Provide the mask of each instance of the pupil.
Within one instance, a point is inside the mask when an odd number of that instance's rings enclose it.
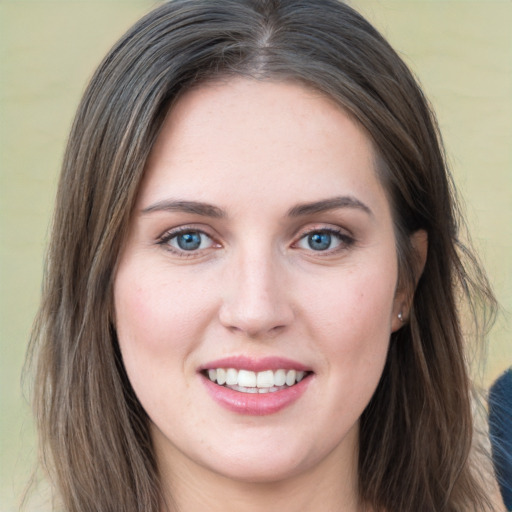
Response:
[[[178,235],[177,240],[178,246],[183,250],[194,250],[199,248],[201,244],[201,237],[199,233],[190,232],[192,233],[185,233]]]
[[[316,233],[309,235],[308,241],[311,248],[315,250],[324,250],[328,249],[331,243],[331,235],[328,233]]]

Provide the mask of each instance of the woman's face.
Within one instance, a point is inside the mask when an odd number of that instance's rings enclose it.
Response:
[[[397,262],[390,206],[376,173],[373,147],[364,131],[331,101],[304,86],[286,82],[263,82],[240,78],[200,87],[185,94],[171,111],[151,153],[115,281],[116,328],[126,370],[137,397],[149,416],[159,463],[169,472],[196,471],[248,482],[271,482],[302,474],[356,467],[359,418],[376,388],[384,366],[391,332],[398,328],[403,298],[397,291]]]

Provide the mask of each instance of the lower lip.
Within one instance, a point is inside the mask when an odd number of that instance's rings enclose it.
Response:
[[[274,414],[284,409],[292,404],[301,397],[306,390],[311,379],[311,374],[295,385],[279,391],[264,393],[243,393],[214,383],[206,377],[201,376],[204,383],[211,397],[220,405],[230,411],[243,415],[260,416]]]

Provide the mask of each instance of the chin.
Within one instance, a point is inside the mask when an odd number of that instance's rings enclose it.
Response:
[[[225,478],[243,484],[278,484],[294,478],[303,473],[307,472],[314,465],[305,461],[300,461],[275,457],[262,459],[261,457],[250,459],[229,460],[229,469],[224,465],[213,470]]]

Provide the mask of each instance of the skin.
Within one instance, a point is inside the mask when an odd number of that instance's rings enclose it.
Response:
[[[390,204],[376,174],[372,144],[363,130],[334,102],[301,85],[287,82],[263,82],[240,78],[196,88],[184,94],[169,114],[149,158],[128,237],[120,258],[114,286],[116,325],[124,363],[133,388],[151,420],[152,436],[165,491],[183,511],[250,511],[263,510],[318,511],[318,497],[322,496],[322,511],[361,511],[357,498],[357,455],[359,418],[377,386],[384,365],[391,332],[402,327],[397,313],[408,314],[405,294],[397,290],[398,269]],[[244,355],[255,359],[271,356],[291,358],[313,370],[306,390],[296,402],[274,414],[253,417],[224,409],[206,391],[198,367],[217,358]],[[202,233],[200,249],[188,251],[179,250],[176,227]],[[164,208],[171,200],[207,203],[222,211],[222,218],[180,207]],[[343,206],[289,215],[299,205],[345,197]],[[313,250],[307,234],[319,230],[334,230],[328,250]],[[420,237],[423,253],[427,241]]]

